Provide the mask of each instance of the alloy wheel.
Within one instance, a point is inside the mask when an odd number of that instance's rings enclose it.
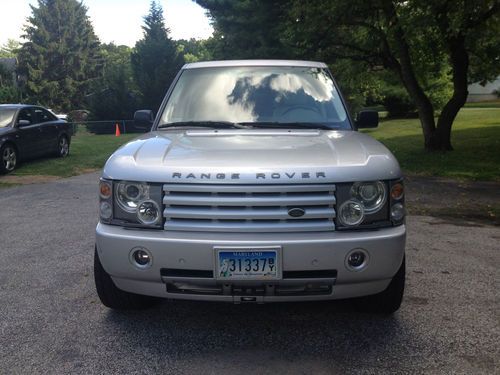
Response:
[[[16,152],[14,148],[10,146],[8,146],[3,149],[2,158],[2,160],[5,170],[9,171],[9,172],[14,170],[17,162],[17,157]]]
[[[62,157],[64,157],[68,155],[69,151],[69,144],[67,138],[63,136],[63,137],[60,138],[59,143],[59,155]]]

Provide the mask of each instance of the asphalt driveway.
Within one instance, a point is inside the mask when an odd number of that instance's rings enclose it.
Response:
[[[499,301],[500,227],[462,220],[451,221],[428,216],[412,216],[408,217],[409,233],[407,249],[407,293],[401,310],[390,319],[356,313],[347,302],[306,304],[236,305],[167,301],[155,309],[137,312],[118,313],[110,311],[100,304],[94,289],[92,266],[94,235],[97,213],[97,173],[73,178],[0,190],[0,374],[35,373],[170,373],[183,374],[206,373],[273,373],[304,374],[341,373],[438,373],[471,374],[500,373],[500,305]]]

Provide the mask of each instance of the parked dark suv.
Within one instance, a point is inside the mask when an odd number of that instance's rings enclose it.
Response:
[[[46,109],[38,106],[19,104],[5,104],[0,106],[0,174],[8,173],[14,170],[20,161],[46,155],[52,154],[59,157],[65,157],[69,154],[69,150],[72,132],[70,124],[65,121],[58,118],[52,113]]]

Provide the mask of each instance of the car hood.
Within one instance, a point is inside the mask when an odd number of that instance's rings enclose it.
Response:
[[[7,126],[8,127],[0,127],[0,138],[3,135],[7,134],[13,131],[13,129],[11,127]]]
[[[103,171],[103,177],[113,179],[154,182],[211,183],[306,183],[363,181],[400,178],[401,172],[398,163],[389,150],[380,143],[369,136],[355,131],[333,131],[301,129],[288,130],[284,129],[219,130],[207,129],[176,130],[172,129],[147,133],[119,148],[108,160]]]

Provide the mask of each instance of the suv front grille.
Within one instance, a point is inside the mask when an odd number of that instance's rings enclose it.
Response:
[[[258,232],[330,231],[335,229],[335,185],[328,184],[314,185],[246,185],[186,184],[164,184],[164,206],[165,230],[187,231]],[[300,217],[289,216],[289,210],[293,208],[301,208],[306,212]]]

